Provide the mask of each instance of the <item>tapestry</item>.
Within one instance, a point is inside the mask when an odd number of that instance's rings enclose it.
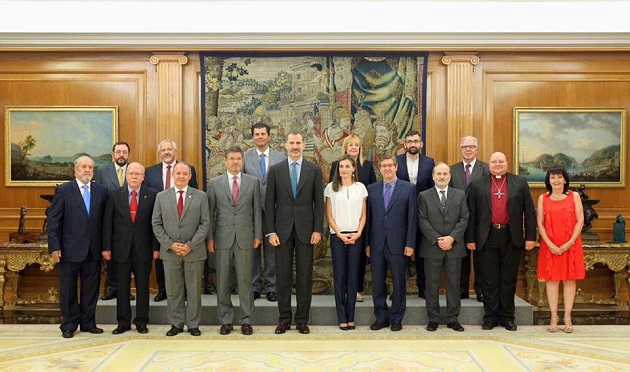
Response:
[[[306,145],[303,157],[321,166],[324,184],[328,182],[331,163],[343,156],[342,141],[351,133],[361,138],[364,158],[373,161],[377,175],[380,158],[405,151],[402,144],[407,131],[417,130],[425,137],[425,106],[427,53],[403,54],[399,53],[363,54],[340,53],[268,54],[223,54],[201,52],[203,129],[204,166],[205,184],[213,177],[225,173],[224,150],[233,145],[238,145],[246,151],[254,146],[250,129],[253,124],[263,121],[271,127],[271,147],[283,153],[287,133],[295,129],[303,134]],[[328,241],[325,237],[317,248],[316,260],[326,258]],[[318,292],[331,287],[332,274],[329,282],[320,282]]]

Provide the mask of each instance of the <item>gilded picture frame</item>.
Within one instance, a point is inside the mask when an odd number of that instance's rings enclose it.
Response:
[[[5,106],[5,186],[36,187],[55,186],[74,178],[73,162],[79,156],[86,154],[94,158],[95,168],[111,162],[111,146],[117,141],[118,125],[118,107],[112,106]]]
[[[514,154],[515,172],[528,180],[530,187],[544,188],[545,173],[550,168],[560,166],[566,168],[572,186],[583,184],[589,187],[612,188],[621,188],[626,186],[626,155],[627,117],[626,110],[622,108],[546,108],[514,107]]]

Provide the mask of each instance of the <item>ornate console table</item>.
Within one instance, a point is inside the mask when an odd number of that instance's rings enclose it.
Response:
[[[592,270],[597,262],[606,265],[610,270],[614,272],[614,298],[610,299],[587,300],[583,299],[579,291],[576,298],[576,303],[613,304],[627,308],[630,303],[622,303],[619,295],[621,285],[625,277],[630,287],[630,269],[630,244],[626,243],[613,243],[585,241],[583,246],[585,266],[587,271]],[[534,303],[533,287],[537,284],[538,293],[537,305],[540,307],[546,305],[545,288],[545,281],[538,280],[536,275],[538,256],[538,248],[525,253],[526,267],[527,299],[529,303]]]
[[[18,292],[20,279],[20,271],[30,264],[39,264],[41,270],[47,272],[53,270],[55,263],[48,251],[47,243],[22,243],[0,242],[0,311],[5,305],[4,298],[6,283],[6,279],[10,279],[13,286],[13,305],[24,303],[58,303],[58,297],[56,288],[52,287],[49,291],[49,298],[45,299],[22,301],[19,298]]]

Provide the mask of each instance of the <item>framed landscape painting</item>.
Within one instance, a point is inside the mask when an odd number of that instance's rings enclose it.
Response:
[[[562,167],[566,169],[573,187],[582,184],[594,187],[625,187],[626,177],[626,110],[618,108],[531,108],[515,107],[514,112],[515,173],[525,177],[532,187],[545,187],[544,182],[547,170],[556,167]]]
[[[118,107],[84,106],[69,107],[65,106],[5,106],[5,186],[54,186],[74,178],[74,160],[81,155],[89,155],[94,159],[95,167],[111,163],[111,146],[117,141]]]

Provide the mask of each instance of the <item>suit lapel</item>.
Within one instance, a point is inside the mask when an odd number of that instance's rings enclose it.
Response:
[[[472,169],[471,178],[471,182],[477,178],[481,176],[482,170],[483,165],[478,161],[477,161],[474,168]]]
[[[194,189],[189,186],[188,187],[186,194],[187,194],[184,201],[184,208],[182,214],[182,218],[179,220],[183,220],[192,202],[196,197],[195,194]]]
[[[440,199],[440,195],[438,193],[437,189],[434,187],[432,192],[430,194],[432,199],[439,211],[443,214],[444,214],[446,209],[448,206],[450,200],[451,199],[447,197],[446,203],[443,209],[442,206]]]
[[[401,187],[400,183],[396,182],[396,185],[393,190],[392,193],[389,204],[388,205],[387,210],[391,209],[392,206],[395,201],[401,193]]]
[[[222,184],[221,190],[222,188],[224,191],[225,196],[230,205],[234,205],[232,195],[231,189],[233,180],[232,179],[232,175],[228,173],[226,173],[226,177],[224,177],[221,181],[221,179],[219,180]],[[227,182],[226,184],[226,179],[227,177]]]
[[[86,208],[81,191],[75,179],[71,181],[73,186],[72,187],[71,192],[75,201],[79,204],[81,209],[84,211],[85,215],[89,218],[89,215]],[[90,197],[90,208],[92,205],[92,197]]]

